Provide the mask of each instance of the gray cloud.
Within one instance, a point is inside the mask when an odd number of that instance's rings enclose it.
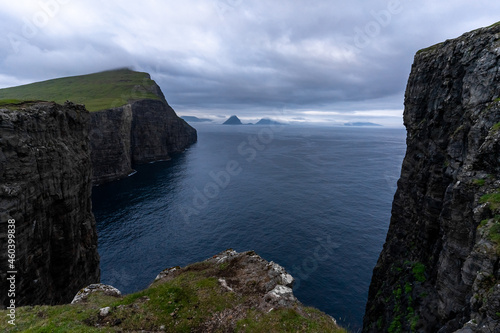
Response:
[[[71,0],[5,1],[0,18],[0,27],[4,33],[0,39],[0,88],[63,76],[84,74],[124,66],[149,72],[162,88],[170,104],[180,113],[214,117],[236,113],[248,118],[277,115],[286,120],[301,119],[320,121],[337,121],[359,119],[376,119],[389,124],[400,124],[404,90],[415,52],[419,49],[459,35],[467,31],[494,23],[497,19],[494,14],[500,10],[500,3],[488,1],[419,1],[399,0],[349,1],[297,0],[266,2],[261,0],[161,1],[150,0],[139,2],[125,1]]]

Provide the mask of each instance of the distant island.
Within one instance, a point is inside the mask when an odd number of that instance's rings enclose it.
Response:
[[[263,118],[257,122],[256,125],[284,125],[281,123],[267,118]]]
[[[254,123],[248,123],[244,125],[283,125],[282,123],[272,120],[268,118],[261,118],[257,123],[253,124]],[[243,125],[243,124],[239,118],[235,115],[233,115],[222,124],[225,125]]]
[[[345,123],[344,126],[360,127],[364,126],[365,127],[369,126],[376,127],[382,126],[382,125],[374,123],[368,122],[348,122],[350,123]]]
[[[199,118],[195,116],[181,116],[181,118],[188,122],[212,122],[212,120],[207,118]]]
[[[240,119],[235,115],[233,115],[227,120],[222,124],[225,125],[242,125],[242,123]]]

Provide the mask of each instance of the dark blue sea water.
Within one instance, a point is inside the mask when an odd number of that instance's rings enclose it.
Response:
[[[405,150],[405,129],[321,127],[196,125],[200,140],[188,150],[169,161],[137,166],[138,173],[127,179],[93,188],[93,209],[97,221],[103,283],[110,284],[127,294],[147,287],[161,270],[171,266],[184,265],[205,259],[228,248],[239,251],[254,250],[264,258],[282,264],[296,279],[295,294],[303,303],[316,307],[333,316],[344,326],[355,330],[360,328],[372,271],[384,242],[390,219],[391,205]]]

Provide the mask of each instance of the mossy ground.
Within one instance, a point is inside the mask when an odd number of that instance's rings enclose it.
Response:
[[[233,322],[236,332],[347,332],[333,323],[332,318],[317,310],[299,305],[295,308],[276,309],[267,313],[243,306],[247,301],[247,297],[222,289],[217,278],[210,276],[214,269],[223,269],[199,263],[190,270],[166,282],[161,281],[140,292],[118,298],[96,293],[90,295],[84,304],[52,306],[33,306],[16,308],[16,327],[9,325],[5,319],[0,322],[0,332],[31,332],[35,333],[50,332],[107,332],[154,331],[177,332],[226,332],[231,319],[227,319],[226,325],[215,330],[209,329],[210,325],[219,322],[213,318],[222,318],[223,314],[238,308],[243,309],[238,318]],[[110,313],[104,317],[100,316],[99,309],[110,306]],[[0,311],[0,317],[7,318],[7,311]]]
[[[494,212],[499,210],[500,208],[500,192],[494,192],[496,193],[492,193],[484,195],[480,198],[480,203],[487,203],[492,211]]]
[[[250,311],[247,318],[238,322],[237,329],[238,332],[252,333],[271,332],[299,332],[303,333],[310,332],[347,332],[343,330],[332,330],[331,325],[331,319],[324,316],[325,315],[316,309],[306,308],[307,317],[300,315],[295,309],[285,309],[274,311],[264,315],[256,311]]]
[[[477,229],[481,229],[483,234],[494,244],[494,247],[497,254],[500,255],[500,215],[496,215],[490,219],[486,219],[482,220]]]
[[[0,106],[30,100],[37,100],[52,101],[62,104],[66,101],[69,100],[77,104],[84,104],[89,111],[95,111],[122,106],[133,100],[146,99],[161,99],[151,91],[155,83],[149,77],[147,73],[136,72],[126,69],[115,70],[80,76],[69,77],[56,79],[10,88],[0,89]]]

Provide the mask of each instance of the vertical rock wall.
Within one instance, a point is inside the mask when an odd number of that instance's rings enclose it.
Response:
[[[95,184],[98,184],[125,177],[133,172],[131,154],[132,149],[131,144],[131,140],[132,120],[133,118],[131,105],[126,105],[122,107],[96,112],[92,112],[90,118],[91,122],[90,129],[90,134],[91,154],[93,169],[93,180]]]
[[[10,270],[7,264],[7,221],[15,219],[16,254],[15,267],[17,272],[15,301],[17,306],[32,304],[56,304],[70,301],[77,291],[88,284],[98,282],[100,275],[95,222],[91,209],[91,177],[92,171],[88,138],[89,114],[84,107],[68,103],[63,106],[52,103],[40,103],[0,110],[0,303],[5,306],[8,301],[6,272]]]
[[[407,131],[407,151],[393,204],[391,221],[385,245],[373,273],[364,322],[364,332],[500,332],[500,283],[499,268],[500,238],[495,238],[500,231],[499,205],[494,202],[500,198],[500,24],[468,33],[460,37],[421,51],[416,55],[406,90],[404,120]]]
[[[174,110],[164,101],[154,100],[140,100],[132,104],[133,116],[133,121],[131,134],[132,148],[132,163],[145,163],[160,160],[170,159],[170,154],[184,151],[191,144],[197,141],[197,137],[196,130],[189,125],[175,114]]]
[[[92,159],[94,170],[94,183],[98,184],[125,177],[133,171],[132,167],[134,163],[146,163],[154,161],[170,159],[172,153],[182,152],[191,144],[197,141],[196,130],[179,118],[165,100],[158,100],[144,99],[133,102],[122,107],[91,113],[91,130],[90,137],[92,149]]]

